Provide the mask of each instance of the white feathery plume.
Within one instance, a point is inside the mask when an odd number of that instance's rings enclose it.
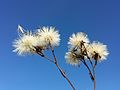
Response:
[[[92,59],[96,60],[101,61],[106,59],[109,53],[107,49],[107,45],[103,45],[105,44],[98,42],[94,42],[88,46],[87,49],[88,54]]]
[[[28,32],[22,36],[18,39],[16,39],[13,43],[13,47],[15,47],[15,50],[14,48],[13,52],[17,52],[19,55],[23,55],[27,53],[33,53],[35,48],[33,47],[38,45],[38,40],[34,35],[33,37],[32,32]]]
[[[78,56],[76,54],[71,52],[67,52],[65,55],[66,62],[69,64],[74,65],[79,65],[80,63],[80,57],[76,57]]]
[[[40,30],[39,28],[37,34],[41,37],[42,41],[45,41],[43,42],[47,44],[45,45],[49,45],[49,42],[53,47],[58,46],[59,46],[60,40],[60,35],[58,31],[53,27],[42,27]]]
[[[86,34],[82,32],[79,32],[76,34],[73,33],[71,37],[69,37],[69,42],[68,43],[70,48],[79,47],[80,47],[82,42],[84,42],[86,46],[87,43],[89,43],[89,38],[88,40],[87,34]]]

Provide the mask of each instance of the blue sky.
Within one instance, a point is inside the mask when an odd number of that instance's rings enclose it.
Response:
[[[93,90],[93,85],[88,75],[86,68],[82,64],[79,69],[78,67],[73,67],[65,63],[64,55],[67,50],[67,45],[68,37],[74,32],[83,32],[87,33],[91,41],[97,40],[102,42],[108,45],[108,47],[110,54],[107,60],[103,62],[98,64],[96,72],[97,76],[97,90],[118,90],[120,87],[119,83],[120,81],[120,62],[119,58],[120,42],[119,38],[120,36],[120,9],[119,0],[0,0],[0,38],[0,66],[0,90],[72,90],[68,83],[62,77],[56,67],[52,64],[48,62],[36,55],[30,55],[23,57],[18,56],[17,54],[12,52],[13,49],[12,44],[13,40],[18,37],[17,30],[17,26],[18,24],[22,25],[25,29],[34,30],[41,26],[55,26],[59,31],[61,35],[61,43],[60,47],[56,48],[55,51],[56,55],[59,60],[60,66],[64,69],[71,80],[74,84],[77,90]]]

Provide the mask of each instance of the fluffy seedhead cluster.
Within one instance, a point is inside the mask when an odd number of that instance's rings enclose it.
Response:
[[[72,65],[78,65],[80,64],[82,60],[87,60],[92,59],[90,60],[98,61],[98,62],[106,59],[107,55],[109,54],[107,48],[107,46],[99,42],[95,42],[95,41],[92,43],[90,43],[90,42],[87,35],[86,34],[82,32],[78,32],[77,34],[72,34],[71,38],[70,36],[69,38],[69,42],[68,40],[69,47],[68,47],[69,49],[65,56],[67,63],[71,64]]]
[[[59,46],[60,40],[60,35],[58,31],[53,27],[44,27],[37,29],[38,30],[34,33],[31,32],[33,31],[24,31],[22,27],[19,26],[18,29],[21,35],[20,36],[20,37],[13,42],[13,46],[16,48],[13,51],[18,53],[20,55],[25,55],[27,53],[36,53],[36,52],[41,54],[42,55],[44,51],[45,50],[50,48],[50,44],[53,47]],[[81,62],[81,60],[87,60],[89,59],[99,61],[105,60],[108,54],[107,46],[99,42],[92,41],[94,42],[92,43],[90,43],[90,41],[87,35],[88,34],[86,34],[82,32],[79,32],[75,34],[71,34],[73,35],[69,37],[68,46],[69,49],[65,56],[67,63],[71,64],[72,65],[79,65]]]
[[[22,27],[19,26],[18,29],[20,33],[21,34],[22,32],[22,35],[20,35],[20,37],[13,42],[13,45],[15,48],[13,51],[18,53],[20,55],[24,55],[28,53],[38,53],[42,55],[43,55],[44,50],[49,49],[51,45],[53,47],[59,46],[60,39],[60,35],[58,31],[53,27],[43,27],[39,29],[36,29],[38,30],[34,33],[31,32],[33,31],[23,31]]]

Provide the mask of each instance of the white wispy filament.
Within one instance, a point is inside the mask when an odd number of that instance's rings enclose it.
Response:
[[[71,46],[69,47],[80,47],[81,42],[84,42],[85,44],[89,43],[89,40],[86,34],[82,32],[78,32],[77,34],[72,34],[71,38],[70,36],[69,38],[69,42],[67,43]]]
[[[79,56],[78,58],[76,54],[71,52],[67,52],[65,55],[66,62],[69,64],[74,65],[79,65],[80,64],[80,60]]]
[[[31,34],[33,33],[29,32],[25,34],[21,37],[18,38],[20,39],[16,39],[13,43],[13,47],[15,47],[15,50],[14,48],[13,52],[17,52],[19,55],[23,55],[27,53],[33,53],[34,51],[34,46],[37,46],[38,44],[38,39],[36,39],[36,37]]]
[[[53,47],[58,46],[59,46],[60,40],[60,35],[58,31],[54,29],[56,28],[53,27],[43,27],[39,29],[38,30],[37,34],[41,37],[42,41],[47,45],[49,45],[49,42]]]
[[[105,60],[108,55],[109,54],[107,49],[107,45],[105,45],[99,42],[94,42],[87,47],[88,53],[90,56],[92,58],[99,61]]]

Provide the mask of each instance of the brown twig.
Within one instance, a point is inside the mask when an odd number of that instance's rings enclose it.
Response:
[[[94,81],[94,77],[89,67],[86,63],[85,60],[81,60],[88,70],[91,80]]]
[[[96,90],[96,79],[95,68],[93,69],[94,81],[94,90]]]
[[[91,80],[94,81],[94,77],[92,73],[90,68],[85,61],[84,56],[85,55],[86,55],[90,62],[93,67],[93,64],[89,57],[85,46],[83,41],[82,41],[80,46],[81,54],[83,57],[81,60],[88,70]]]
[[[97,62],[96,60],[93,66],[93,63],[88,55],[86,48],[83,42],[83,46],[85,50],[86,55],[89,60],[90,63],[92,67],[92,73],[93,71],[92,77],[95,78],[91,81],[94,81],[94,90],[96,90],[96,77],[95,72],[95,68],[97,64]],[[89,68],[87,65],[86,63],[86,67]],[[90,69],[87,70],[90,72]],[[90,74],[90,76],[91,76],[91,75]]]
[[[41,53],[37,52],[36,53],[42,57],[43,57],[47,60],[53,63],[55,62],[53,60],[48,58],[48,57],[43,54],[41,56]]]
[[[85,50],[83,51],[85,52],[88,59],[93,69],[94,65],[93,67],[93,62],[91,60],[89,56],[86,48],[84,44],[85,43],[82,44]]]
[[[74,90],[76,90],[74,86],[65,73],[58,64],[57,59],[54,52],[54,49],[51,45],[50,43],[50,46],[54,60],[54,63],[60,72],[61,74],[68,82],[73,89]]]
[[[46,56],[37,48],[34,49],[37,49],[33,51],[35,52],[42,57],[43,57],[47,60],[51,62],[56,65],[56,66],[60,72],[61,74],[68,82],[73,89],[73,90],[77,90],[75,88],[65,73],[58,64],[54,51],[54,49],[51,45],[50,43],[50,46],[54,60],[54,61]]]

